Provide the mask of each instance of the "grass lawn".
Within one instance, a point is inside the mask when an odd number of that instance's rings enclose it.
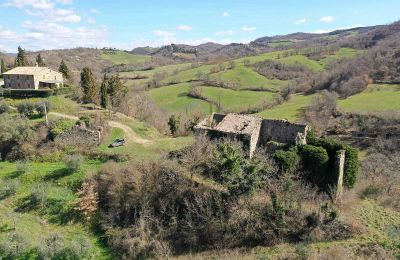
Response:
[[[358,113],[362,114],[367,113],[382,112],[400,109],[400,85],[395,85],[375,84],[369,86],[366,90],[361,93],[354,95],[342,100],[338,100],[338,106],[342,111],[349,112]]]
[[[115,64],[131,64],[133,65],[151,60],[151,56],[133,54],[123,51],[115,51],[114,53],[108,52],[103,52],[102,54],[102,58],[106,60],[108,60],[114,63]]]
[[[12,99],[8,98],[7,97],[6,102],[8,105],[16,107],[18,104],[26,102],[42,102],[46,101],[50,102],[51,106],[51,107],[50,111],[64,113],[74,113],[80,110],[79,104],[66,97],[62,95],[58,96],[53,96],[46,98],[34,98],[16,99]]]
[[[105,142],[99,146],[98,150],[103,152],[121,154],[125,154],[129,155],[133,159],[129,161],[140,162],[144,160],[155,159],[160,158],[167,153],[171,151],[180,149],[188,145],[193,141],[193,137],[186,137],[172,138],[164,137],[155,139],[152,143],[146,144],[140,144],[127,142],[125,146],[118,147],[114,148],[109,148],[108,145],[118,138],[124,138],[124,133],[122,129],[116,128],[111,128]]]
[[[220,88],[203,86],[201,89],[202,95],[207,97],[212,100],[218,103],[220,102],[223,108],[228,110],[237,111],[243,110],[256,105],[260,104],[265,101],[271,101],[275,94],[270,92],[251,91],[245,90],[241,91],[237,91],[233,90]]]
[[[208,102],[199,99],[193,98],[186,96],[186,94],[189,90],[189,83],[184,83],[152,89],[148,92],[151,99],[160,107],[169,111],[174,112],[184,113],[189,112],[200,111],[205,113],[209,113],[213,109]]]
[[[265,77],[256,72],[250,68],[242,65],[237,65],[234,69],[223,72],[217,73],[212,76],[221,80],[226,81],[233,81],[239,84],[241,89],[247,88],[245,89],[254,88],[263,88],[273,90],[279,90],[283,86],[287,85],[288,81],[277,80],[277,79],[272,80]]]
[[[292,95],[289,101],[286,102],[271,109],[262,111],[263,112],[258,113],[258,115],[264,118],[277,119],[287,119],[291,121],[296,121],[300,119],[301,117],[301,113],[304,109],[305,107],[309,105],[313,96],[312,95],[308,96],[300,95]]]
[[[42,239],[52,234],[59,234],[71,241],[84,237],[90,240],[93,246],[91,252],[95,259],[108,259],[110,256],[108,249],[101,244],[100,240],[91,233],[88,228],[68,217],[74,210],[76,199],[75,191],[76,184],[83,180],[87,173],[99,168],[102,163],[97,161],[86,161],[79,172],[71,173],[65,170],[65,163],[29,163],[26,172],[19,172],[15,163],[4,162],[0,162],[0,180],[4,183],[14,183],[16,190],[16,194],[0,199],[0,239],[6,239],[10,232],[16,232],[21,235],[29,248],[35,247],[40,243]],[[25,208],[21,206],[27,204],[29,196],[34,190],[43,190],[52,206],[41,210],[34,208]],[[36,259],[35,251],[26,256],[26,258]],[[14,230],[14,221],[16,229]]]

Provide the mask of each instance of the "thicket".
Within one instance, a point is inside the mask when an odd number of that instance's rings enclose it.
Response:
[[[51,124],[50,129],[50,136],[53,140],[59,135],[73,128],[76,124],[76,122],[68,119],[61,119],[56,121],[55,121]]]
[[[196,144],[173,154],[170,160],[144,163],[137,165],[119,167],[112,163],[107,165],[83,187],[78,204],[85,210],[90,209],[88,213],[104,233],[108,243],[120,257],[132,259],[145,258],[164,258],[171,254],[209,249],[264,245],[273,245],[278,243],[322,239],[338,239],[347,237],[351,234],[336,218],[336,211],[330,207],[321,206],[319,200],[323,198],[313,189],[296,180],[296,176],[289,174],[279,174],[274,162],[260,150],[250,159],[245,156],[240,144],[230,141],[221,141],[214,143],[201,139]],[[313,213],[302,209],[302,203],[315,206]],[[317,230],[324,235],[317,238],[311,234]]]
[[[335,169],[335,161],[336,155],[339,150],[345,150],[345,157],[343,183],[348,188],[352,188],[356,182],[358,177],[359,169],[358,150],[346,144],[344,144],[335,140],[326,138],[317,138],[311,131],[307,135],[307,143],[310,145],[321,147],[325,149],[329,157],[328,169]]]

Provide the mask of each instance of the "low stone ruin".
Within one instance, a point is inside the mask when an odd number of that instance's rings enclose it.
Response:
[[[93,130],[89,129],[83,126],[77,125],[71,129],[63,133],[62,133],[55,138],[54,142],[61,145],[74,146],[96,146],[100,145],[101,139],[101,129],[97,130]]]
[[[212,115],[199,123],[195,128],[196,135],[206,135],[212,138],[226,137],[241,141],[251,157],[257,147],[262,147],[267,145],[267,143],[272,141],[280,143],[299,144],[306,144],[306,136],[310,126],[303,124],[298,124],[289,122],[286,120],[281,120],[263,119],[258,116],[237,114],[231,113],[226,115],[224,114],[213,113]]]

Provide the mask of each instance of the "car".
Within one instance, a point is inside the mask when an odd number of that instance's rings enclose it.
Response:
[[[112,143],[109,145],[109,148],[113,148],[123,146],[125,145],[125,140],[123,138],[119,138],[117,139]]]

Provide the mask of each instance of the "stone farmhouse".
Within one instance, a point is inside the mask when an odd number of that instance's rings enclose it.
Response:
[[[9,89],[30,89],[34,90],[43,89],[52,89],[61,87],[63,84],[63,78],[62,74],[56,71],[50,69],[46,67],[17,67],[3,74],[4,80],[4,88]]]
[[[306,144],[306,139],[307,131],[310,129],[308,125],[291,123],[285,120],[281,120],[263,119],[257,116],[236,114],[222,114],[214,113],[209,117],[200,122],[195,128],[196,135],[206,135],[212,138],[217,138],[226,137],[241,141],[251,157],[257,147],[261,147],[266,146],[268,142],[272,141],[280,143],[301,144]]]

